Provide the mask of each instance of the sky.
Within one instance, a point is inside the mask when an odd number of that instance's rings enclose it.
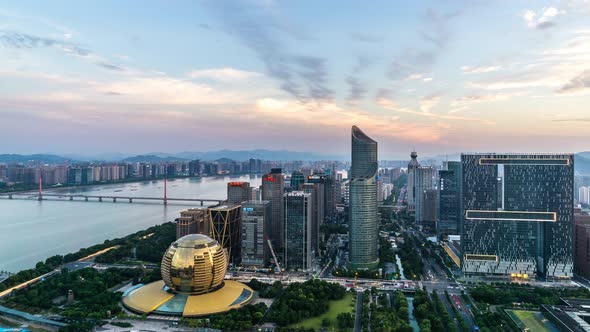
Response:
[[[379,158],[406,158],[414,148],[421,156],[463,152],[572,152],[590,150],[590,0],[528,1],[277,1],[271,0],[223,1],[36,1],[0,1],[0,153],[127,153],[267,149],[282,149],[345,155],[350,153],[350,128],[356,125],[379,142]]]

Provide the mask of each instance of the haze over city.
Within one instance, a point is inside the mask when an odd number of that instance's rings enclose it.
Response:
[[[349,127],[356,123],[380,142],[379,158],[406,158],[413,147],[425,155],[477,151],[582,151],[587,148],[590,98],[590,31],[587,25],[590,5],[587,1],[505,2],[500,6],[480,1],[400,3],[385,1],[366,3],[301,1],[293,2],[263,1],[187,1],[170,3],[104,2],[91,3],[19,1],[0,5],[0,105],[2,124],[0,151],[15,153],[97,153],[118,151],[128,153],[196,151],[227,149],[282,149],[347,155],[350,147]]]

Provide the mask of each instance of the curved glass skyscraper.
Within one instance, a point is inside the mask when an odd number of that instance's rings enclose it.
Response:
[[[378,163],[377,158],[377,143],[357,127],[353,125],[352,130],[352,163],[349,176],[350,180],[350,200],[349,207],[350,229],[350,250],[349,259],[353,269],[375,268],[379,264],[378,253],[377,184]]]

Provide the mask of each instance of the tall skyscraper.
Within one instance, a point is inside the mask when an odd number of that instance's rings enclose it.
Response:
[[[460,182],[462,178],[461,173],[461,163],[456,161],[444,162],[444,169],[439,172],[439,181],[438,185],[439,193],[439,200],[437,230],[437,235],[440,240],[447,238],[450,235],[455,235],[460,234],[459,228],[461,216],[461,203],[460,190],[461,186]]]
[[[311,246],[312,250],[317,254],[319,250],[319,245],[320,225],[323,224],[324,208],[324,189],[322,183],[313,183],[309,182],[311,183],[306,183],[301,186],[302,191],[311,195],[310,197],[312,209],[312,221]]]
[[[336,209],[337,200],[336,186],[340,184],[336,180],[336,174],[334,170],[329,170],[325,179],[324,194],[325,198],[324,213],[324,218],[331,218],[334,216]]]
[[[311,241],[312,231],[312,209],[311,194],[300,191],[296,191],[284,194],[284,215],[285,235],[284,258],[284,269],[293,270],[301,269],[308,270],[312,268],[312,245]]]
[[[228,257],[231,263],[236,264],[240,264],[241,258],[241,212],[242,210],[240,205],[222,205],[209,208],[209,214],[211,237],[218,241],[228,252]]]
[[[250,182],[234,181],[232,182],[228,182],[227,187],[227,199],[228,203],[232,204],[236,204],[238,205],[245,201],[251,200],[251,195]]]
[[[284,193],[284,182],[282,173],[280,168],[274,168],[270,173],[263,175],[261,188],[262,190],[262,200],[269,201],[271,205],[270,232],[270,238],[275,249],[279,252],[282,247],[283,249],[284,234],[283,211],[283,206],[282,201]]]
[[[416,185],[417,179],[416,181],[417,174],[416,169],[421,166],[417,160],[417,152],[412,150],[411,155],[411,160],[408,164],[408,169],[407,192],[407,197],[408,209],[415,212],[416,192]]]
[[[178,239],[186,235],[193,234],[203,234],[209,236],[210,234],[210,230],[209,213],[207,209],[203,209],[193,208],[195,209],[190,209],[180,212],[180,217],[175,219],[176,223],[176,235]]]
[[[411,154],[411,160],[408,165],[408,209],[415,212],[415,219],[417,223],[422,223],[424,220],[424,195],[426,191],[434,188],[435,171],[433,167],[427,166],[421,166],[417,160],[417,152],[413,151]]]
[[[368,137],[363,131],[354,125],[351,130],[352,148],[352,162],[349,176],[350,180],[349,190],[350,200],[349,204],[350,234],[349,244],[350,248],[349,258],[352,269],[374,268],[379,264],[378,247],[377,182],[376,176],[378,171],[377,152],[377,142]]]
[[[438,203],[438,190],[434,189],[429,189],[423,192],[423,197],[424,204],[423,209],[423,219],[422,221],[424,226],[434,230],[436,229],[436,223],[438,215],[438,209],[437,211]]]
[[[585,278],[590,278],[590,215],[583,213],[580,208],[576,208],[574,214],[574,221],[575,225],[574,232],[574,269],[577,274]]]
[[[572,154],[463,154],[461,158],[462,166],[462,205],[461,264],[465,275],[489,275],[501,277],[508,277],[560,279],[573,277],[573,208],[574,160]],[[498,177],[503,179],[502,188],[498,188],[499,184]],[[497,194],[500,189],[503,195]]]
[[[300,190],[301,185],[306,182],[303,173],[300,171],[294,171],[291,173],[290,186],[292,190]]]
[[[268,264],[269,260],[269,249],[266,240],[268,236],[268,224],[271,213],[271,206],[269,201],[246,201],[242,203],[242,242],[241,244],[242,248],[241,253],[243,266],[251,266],[262,267]]]

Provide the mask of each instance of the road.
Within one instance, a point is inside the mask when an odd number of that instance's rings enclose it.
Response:
[[[362,312],[363,306],[362,308],[363,300],[363,293],[361,292],[357,292],[356,314],[355,319],[355,324],[354,331],[357,332],[362,332]]]

